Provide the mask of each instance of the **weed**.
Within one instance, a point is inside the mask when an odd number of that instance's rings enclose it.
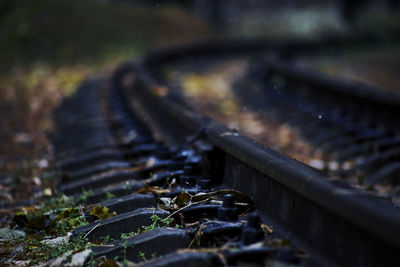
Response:
[[[108,200],[116,197],[115,196],[115,195],[109,192],[107,192],[106,195],[106,200]]]
[[[110,237],[109,233],[108,235],[107,235],[104,237],[99,238],[103,240],[102,243],[103,244],[105,245],[106,244],[111,241],[114,241],[114,239]]]
[[[142,259],[142,261],[147,261],[146,256],[145,258],[145,253],[141,251],[138,252],[138,257]]]
[[[50,243],[43,242],[45,236],[53,238],[64,236],[75,228],[88,224],[84,214],[84,210],[82,206],[77,207],[73,199],[64,195],[51,198],[42,204],[40,208],[34,207],[25,208],[14,216],[15,222],[26,229],[23,230],[28,234],[25,238],[21,238],[18,242],[25,245],[24,251],[20,258],[30,261],[33,264],[43,263],[58,257],[66,252],[71,251],[83,250],[91,245],[86,237],[81,235],[68,242],[60,243],[55,246]]]
[[[121,239],[125,239],[130,238],[139,234],[140,232],[140,227],[136,232],[132,231],[128,233],[122,233],[121,235]]]
[[[164,226],[170,226],[174,220],[173,218],[166,218],[162,219],[157,215],[152,215],[151,217],[152,221],[152,224],[148,226],[142,226],[142,229],[146,231],[149,231],[157,228],[161,228],[162,226],[160,226],[159,222],[161,222],[165,225]]]
[[[121,239],[126,239],[137,235],[141,233],[139,232],[146,231],[150,231],[159,228],[171,226],[174,220],[173,218],[165,218],[163,219],[161,218],[157,215],[152,215],[151,217],[152,223],[151,225],[143,226],[140,228],[138,228],[136,232],[132,231],[128,233],[122,233],[121,235]],[[177,225],[175,226],[178,228],[181,226]],[[160,225],[159,222],[163,223],[163,225]]]
[[[66,243],[55,246],[50,246],[42,243],[43,239],[41,235],[32,235],[24,240],[25,245],[26,245],[22,256],[23,259],[30,260],[30,264],[36,264],[42,262],[46,262],[50,260],[54,259],[69,251],[83,250],[90,246],[88,239],[83,237],[83,235],[80,235],[76,238]]]
[[[166,218],[161,220],[161,222],[162,222],[167,226],[171,226],[172,222],[173,224],[174,219],[170,217],[171,218]]]
[[[43,203],[42,208],[40,209],[42,213],[50,212],[53,211],[57,212],[65,208],[71,207],[74,203],[73,197],[67,197],[67,196],[63,194],[59,195],[59,196],[51,198]]]
[[[99,266],[107,260],[105,256],[100,257],[98,258],[94,258],[94,256],[92,252],[89,257],[89,259],[85,264],[84,266],[91,267],[95,267]]]
[[[122,262],[123,266],[127,266],[128,262],[127,258],[126,257],[127,253],[127,249],[129,246],[133,246],[134,245],[129,245],[129,241],[125,241],[125,242],[121,244],[121,245],[123,249],[123,260]]]
[[[82,190],[82,193],[79,199],[79,203],[80,202],[86,203],[88,198],[94,195],[94,192],[91,190]]]

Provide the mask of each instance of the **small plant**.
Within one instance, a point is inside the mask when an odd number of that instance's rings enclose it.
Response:
[[[44,213],[51,212],[57,212],[61,210],[61,209],[68,208],[74,205],[75,204],[73,198],[74,197],[66,197],[68,196],[62,194],[57,197],[53,197],[48,200],[44,202],[40,210],[40,212]]]
[[[115,198],[115,195],[109,192],[106,192],[106,200],[112,199]]]
[[[94,258],[94,254],[92,252],[89,257],[89,259],[85,264],[84,266],[89,267],[97,267],[99,266],[107,260],[108,259],[104,256],[102,256],[98,258]]]
[[[127,252],[127,248],[131,246],[132,246],[134,245],[129,245],[129,241],[125,241],[125,242],[121,244],[121,245],[123,249],[123,259],[122,264],[123,266],[127,266],[128,262],[127,257],[126,259]]]
[[[132,231],[128,233],[122,233],[121,235],[121,239],[125,239],[130,238],[139,234],[140,232],[140,227],[136,232]]]
[[[110,241],[114,241],[114,239],[110,237],[109,233],[108,235],[105,236],[100,238],[101,240],[102,238],[102,244],[104,245],[110,242]]]
[[[85,215],[85,208],[81,205],[77,205],[73,198],[62,195],[51,198],[42,203],[41,207],[37,206],[29,209],[23,209],[14,216],[14,220],[19,226],[24,227],[25,237],[17,241],[24,244],[25,250],[20,254],[21,259],[30,261],[30,264],[37,264],[44,263],[56,258],[69,251],[80,251],[84,250],[92,245],[84,235],[82,235],[70,240],[67,234],[75,228],[88,224]],[[52,244],[52,240],[58,237],[64,237],[63,241],[55,241],[57,245]],[[108,242],[111,240],[108,236],[104,242]],[[69,256],[66,260],[70,260],[73,256]]]
[[[86,203],[88,198],[94,195],[94,192],[91,190],[82,190],[82,193],[79,199],[79,203],[80,202]]]
[[[173,224],[174,219],[170,217],[168,218],[169,217],[162,219],[161,222],[162,222],[167,226],[171,226],[172,222]]]
[[[152,222],[152,224],[148,226],[142,226],[142,229],[146,231],[149,231],[157,228],[161,228],[162,226],[159,225],[159,222],[161,222],[166,226],[170,226],[174,220],[173,218],[166,218],[162,219],[157,215],[153,215],[151,216]]]
[[[147,261],[146,256],[145,258],[145,253],[141,251],[138,252],[138,257],[141,258],[142,261]]]
[[[36,264],[42,262],[46,262],[50,260],[54,259],[69,251],[83,250],[90,246],[88,239],[83,237],[83,235],[79,235],[79,236],[72,240],[66,243],[55,246],[50,246],[42,242],[44,239],[39,236],[33,236],[26,238],[24,243],[26,244],[23,254],[23,258],[30,260],[30,264]]]
[[[151,225],[143,226],[140,228],[138,228],[136,232],[132,231],[128,233],[122,233],[121,235],[121,239],[125,239],[138,235],[142,230],[146,231],[150,231],[155,229],[160,228],[167,226],[171,226],[174,220],[173,218],[166,218],[162,219],[157,215],[152,215],[151,217],[152,223]],[[161,222],[165,225],[162,226],[158,223]],[[178,228],[181,226],[177,225],[175,226]]]

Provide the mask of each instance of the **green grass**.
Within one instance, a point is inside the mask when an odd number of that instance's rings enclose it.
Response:
[[[29,260],[31,264],[36,264],[46,262],[50,260],[54,259],[69,251],[81,251],[89,247],[90,245],[87,238],[82,237],[84,236],[80,236],[63,245],[55,246],[49,246],[42,243],[43,239],[35,237],[26,238],[24,241],[25,247],[22,258],[25,260]]]

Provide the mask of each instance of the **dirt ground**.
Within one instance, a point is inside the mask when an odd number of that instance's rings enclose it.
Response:
[[[135,57],[152,47],[199,38],[209,35],[209,27],[201,20],[176,7],[166,7],[157,9],[130,5],[114,5],[101,1],[92,0],[86,1],[61,1],[42,0],[38,1],[22,1],[17,4],[12,1],[0,1],[0,89],[0,205],[32,198],[35,194],[40,197],[45,181],[43,174],[51,163],[52,149],[50,139],[53,128],[51,114],[63,98],[73,93],[78,84],[89,76],[111,73],[118,63]]]

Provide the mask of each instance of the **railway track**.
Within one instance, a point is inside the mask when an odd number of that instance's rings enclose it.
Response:
[[[398,207],[399,200],[398,189],[399,172],[398,155],[399,133],[396,116],[400,100],[398,95],[384,92],[361,83],[342,80],[323,75],[298,64],[296,59],[303,57],[304,52],[300,51],[288,58],[284,51],[274,54],[269,52],[263,59],[240,55],[229,59],[215,55],[212,62],[209,57],[201,63],[196,58],[172,61],[172,68],[167,63],[163,68],[168,70],[163,73],[168,86],[176,86],[181,94],[188,95],[197,109],[212,117],[232,125],[238,124],[241,130],[265,145],[279,149],[283,142],[276,138],[267,138],[276,135],[285,135],[274,129],[287,124],[290,131],[300,133],[298,139],[305,144],[284,144],[285,148],[280,150],[285,154],[313,166],[358,188],[373,191]],[[232,92],[221,97],[210,88],[214,82],[217,88],[222,79],[228,86],[219,86],[219,91],[228,90]],[[242,113],[249,113],[242,119],[235,119]],[[214,101],[206,94],[215,95],[218,100]],[[197,83],[207,88],[203,89],[190,83]],[[218,101],[223,102],[217,108],[213,107]],[[175,68],[175,72],[184,72],[179,75],[170,70]],[[226,106],[230,107],[227,113],[223,110]],[[209,84],[205,82],[208,78],[213,81]],[[254,120],[253,124],[242,120]],[[260,123],[268,127],[259,127]],[[208,67],[211,71],[203,71]],[[293,140],[297,136],[290,136]],[[206,66],[195,67],[202,64]]]
[[[310,143],[323,154],[324,165],[318,167],[328,174],[338,177],[356,187],[373,191],[386,186],[385,192],[380,195],[398,207],[399,177],[398,154],[399,132],[396,115],[399,111],[399,95],[381,93],[378,89],[370,88],[362,84],[342,81],[319,75],[313,72],[290,66],[289,63],[279,63],[275,60],[267,59],[263,68],[272,78],[259,77],[255,78],[252,74],[251,86],[245,83],[250,80],[249,76],[236,84],[236,91],[250,108],[256,109],[260,104],[260,94],[258,100],[254,97],[256,92],[263,92],[263,104],[267,107],[264,112],[270,114],[274,119],[288,124],[299,130],[302,137]],[[277,88],[272,79],[279,79],[282,87]],[[246,91],[242,88],[251,88]]]
[[[54,116],[58,131],[54,143],[59,168],[64,173],[59,190],[80,200],[84,189],[86,204],[99,203],[116,212],[116,216],[76,229],[73,235],[83,234],[94,242],[108,236],[116,240],[106,246],[93,248],[94,257],[127,259],[147,266],[193,266],[197,265],[214,266],[256,264],[260,265],[307,266],[335,265],[348,266],[396,266],[400,248],[400,213],[388,200],[338,182],[317,170],[285,156],[248,138],[216,121],[197,112],[165,78],[161,68],[189,57],[197,58],[217,55],[226,57],[255,55],[267,48],[277,54],[284,55],[288,51],[306,51],[317,44],[296,44],[271,46],[255,43],[229,45],[223,44],[202,44],[165,49],[151,53],[138,62],[128,62],[117,69],[112,78],[99,78],[84,83],[73,97],[65,101]],[[268,57],[260,60],[263,69],[298,80],[312,87],[303,75],[297,76]],[[260,87],[268,84],[267,75],[249,72],[243,80],[236,84],[235,88],[242,87],[251,75]],[[278,108],[282,103],[290,107],[293,103],[281,96],[270,108],[282,115]]]

